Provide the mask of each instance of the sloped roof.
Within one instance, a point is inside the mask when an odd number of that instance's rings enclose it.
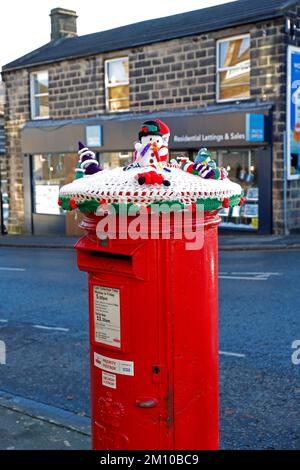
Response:
[[[285,10],[297,2],[297,0],[240,0],[232,2],[189,12],[127,25],[109,30],[72,38],[65,38],[50,42],[39,48],[4,66],[3,71],[19,68],[23,68],[35,65],[53,62],[61,60],[97,54],[129,48],[207,32],[243,24],[265,20],[284,15]]]

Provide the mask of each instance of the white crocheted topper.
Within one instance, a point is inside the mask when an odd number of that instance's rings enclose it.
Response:
[[[205,179],[198,176],[185,172],[178,168],[170,168],[170,172],[163,169],[161,170],[170,183],[167,187],[160,184],[140,185],[136,177],[141,173],[141,168],[132,168],[126,171],[122,168],[116,168],[111,170],[104,170],[93,175],[78,179],[62,187],[60,191],[60,197],[74,200],[77,204],[84,201],[88,201],[94,199],[100,202],[104,200],[108,203],[134,203],[138,205],[148,205],[154,202],[158,202],[177,201],[183,204],[188,204],[195,203],[200,199],[216,199],[221,202],[234,196],[242,196],[242,191],[240,185],[232,182],[227,178],[221,180]]]
[[[204,147],[199,152],[194,162],[182,157],[169,163],[168,139],[170,134],[168,126],[157,118],[151,121],[145,121],[140,128],[138,135],[139,140],[135,145],[134,159],[133,163],[124,168],[116,168],[112,170],[101,170],[95,158],[95,154],[79,141],[79,160],[76,172],[77,180],[61,188],[59,204],[65,209],[69,210],[77,208],[84,211],[93,211],[98,205],[109,204],[134,204],[138,206],[148,206],[154,203],[179,203],[184,206],[192,204],[204,203],[205,210],[242,204],[243,200],[241,187],[228,179],[227,171],[221,167],[217,167],[210,154]]]

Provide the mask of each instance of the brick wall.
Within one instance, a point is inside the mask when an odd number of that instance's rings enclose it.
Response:
[[[73,61],[65,61],[49,66],[49,95],[50,117],[54,119],[75,118],[92,116],[100,112],[104,112],[105,102],[104,91],[104,69],[102,57],[94,57],[90,58]]]
[[[263,23],[248,25],[210,33],[184,38],[96,57],[65,61],[45,66],[49,71],[49,93],[50,117],[56,119],[85,117],[105,113],[104,66],[104,59],[129,55],[130,91],[130,103],[131,111],[138,112],[193,108],[215,104],[216,80],[216,52],[215,43],[217,39],[250,32],[251,38],[251,101],[271,101],[275,103],[274,109],[273,206],[274,232],[279,234],[283,228],[283,133],[285,129],[285,67],[287,38],[284,32],[284,18]],[[11,198],[12,214],[10,228],[22,227],[22,209],[21,156],[19,126],[29,118],[29,71],[18,71],[3,74],[7,85],[7,134],[12,186],[15,195]],[[291,229],[300,227],[300,181],[291,181],[288,185],[289,224]],[[291,13],[300,15],[299,7]]]
[[[179,39],[140,48],[131,52],[130,57],[130,97],[131,109],[138,112],[142,111],[199,107],[215,103],[215,40],[205,35]]]
[[[23,169],[21,149],[20,128],[30,117],[30,102],[28,72],[26,69],[5,74],[6,90],[5,119],[5,126],[7,154],[8,187],[9,195],[10,212],[8,228],[10,233],[18,233],[23,231],[24,225],[23,181]]]
[[[263,24],[251,30],[251,97],[264,101],[273,101],[275,104],[273,112],[273,229],[275,233],[282,233],[284,224],[283,203],[283,181],[284,177],[283,154],[283,147],[286,110],[285,112],[286,92],[286,68],[285,63],[286,51],[284,27],[284,20],[280,19],[275,22],[270,23],[267,27]]]

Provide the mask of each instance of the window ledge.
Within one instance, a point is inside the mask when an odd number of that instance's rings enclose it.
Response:
[[[222,103],[220,104],[225,103],[239,103],[241,101],[246,101],[251,100],[251,97],[246,97],[248,98],[231,99],[223,99],[225,100],[216,99],[216,102],[217,104]]]
[[[50,116],[37,116],[35,117],[31,117],[31,120],[35,121],[38,120],[43,120],[50,119]]]

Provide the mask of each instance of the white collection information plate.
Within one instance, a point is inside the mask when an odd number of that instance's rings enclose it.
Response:
[[[93,286],[94,316],[94,338],[96,342],[120,348],[121,346],[121,335],[120,312],[120,290],[115,288],[111,288],[103,286]]]

